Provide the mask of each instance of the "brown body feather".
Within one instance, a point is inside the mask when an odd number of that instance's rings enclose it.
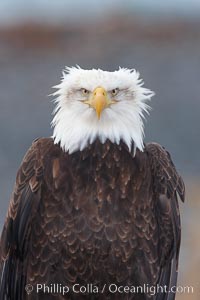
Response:
[[[1,238],[1,281],[0,300],[49,299],[93,299],[174,299],[174,295],[160,293],[153,297],[148,294],[118,293],[112,294],[108,292],[108,288],[111,283],[121,286],[153,285],[157,284],[171,286],[176,284],[176,278],[179,248],[180,244],[180,220],[177,199],[177,192],[184,200],[184,185],[182,179],[177,173],[168,153],[159,144],[148,144],[143,152],[137,151],[134,158],[124,144],[117,145],[107,142],[103,145],[97,141],[85,150],[70,155],[63,152],[59,146],[54,144],[51,138],[36,140],[27,153],[18,172],[15,186]],[[33,292],[28,296],[25,290],[25,284],[31,284],[35,287],[37,283],[50,285],[56,283],[71,287],[76,283],[83,285],[92,284],[102,288],[105,283],[106,287],[104,294],[81,294],[69,293],[64,296],[56,294],[53,295]]]

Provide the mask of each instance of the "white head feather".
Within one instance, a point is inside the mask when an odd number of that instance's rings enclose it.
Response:
[[[54,129],[53,134],[54,142],[59,143],[63,150],[67,152],[72,153],[78,150],[82,150],[97,139],[104,143],[107,139],[114,143],[119,144],[121,139],[131,150],[132,142],[139,150],[143,151],[143,139],[144,135],[143,124],[144,112],[148,112],[149,107],[146,103],[154,94],[151,90],[144,88],[142,79],[139,78],[140,74],[134,70],[122,68],[113,72],[104,71],[100,69],[85,70],[78,67],[67,68],[63,73],[63,77],[61,83],[54,87],[58,89],[54,94],[56,97],[56,107],[54,111],[55,115],[52,122]],[[85,100],[83,96],[82,89],[86,89],[92,93],[98,86],[102,86],[108,93],[114,89],[118,88],[118,92],[115,97],[116,103],[104,109],[99,120],[98,120],[95,110],[84,103],[80,100]]]

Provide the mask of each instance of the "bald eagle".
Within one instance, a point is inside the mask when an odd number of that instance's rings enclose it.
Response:
[[[99,69],[85,70],[79,67],[65,68],[61,83],[56,86],[55,99],[56,105],[52,123],[54,135],[50,138],[40,138],[34,141],[24,158],[18,172],[1,238],[0,256],[1,264],[0,300],[47,299],[143,299],[170,300],[175,299],[180,238],[180,221],[178,199],[184,200],[184,182],[177,172],[168,152],[157,143],[143,144],[143,117],[149,108],[148,102],[155,93],[144,87],[138,71],[121,68],[113,73]]]

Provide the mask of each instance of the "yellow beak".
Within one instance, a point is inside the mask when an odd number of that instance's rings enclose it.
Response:
[[[108,102],[109,102],[107,98],[107,94],[104,88],[102,87],[98,87],[93,91],[93,95],[91,101],[91,105],[96,111],[96,113],[99,120],[101,115],[101,114],[104,108],[108,106]]]
[[[98,119],[100,119],[102,111],[111,104],[114,103],[116,103],[116,101],[112,101],[108,98],[106,90],[102,87],[97,87],[93,92],[89,100],[84,101],[84,103],[88,104],[96,110],[96,112]]]

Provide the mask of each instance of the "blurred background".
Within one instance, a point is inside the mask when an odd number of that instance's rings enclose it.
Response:
[[[156,92],[156,96],[151,101],[152,110],[145,123],[145,141],[155,141],[166,147],[170,152],[178,170],[182,175],[186,184],[186,204],[180,204],[182,215],[182,226],[183,230],[180,260],[179,285],[191,286],[195,289],[193,293],[178,294],[176,299],[189,300],[197,300],[200,296],[200,240],[199,236],[200,224],[200,161],[199,157],[200,137],[200,98],[200,0],[141,0],[135,1],[123,0],[84,0],[58,0],[54,1],[42,0],[0,0],[0,7],[0,163],[0,188],[1,194],[0,227],[2,228],[17,170],[24,155],[33,140],[38,137],[49,136],[53,133],[50,126],[53,107],[52,98],[47,96],[54,91],[50,88],[59,82],[63,67],[77,64],[84,68],[102,68],[108,70],[114,70],[120,67],[136,68],[144,79],[146,86]]]

